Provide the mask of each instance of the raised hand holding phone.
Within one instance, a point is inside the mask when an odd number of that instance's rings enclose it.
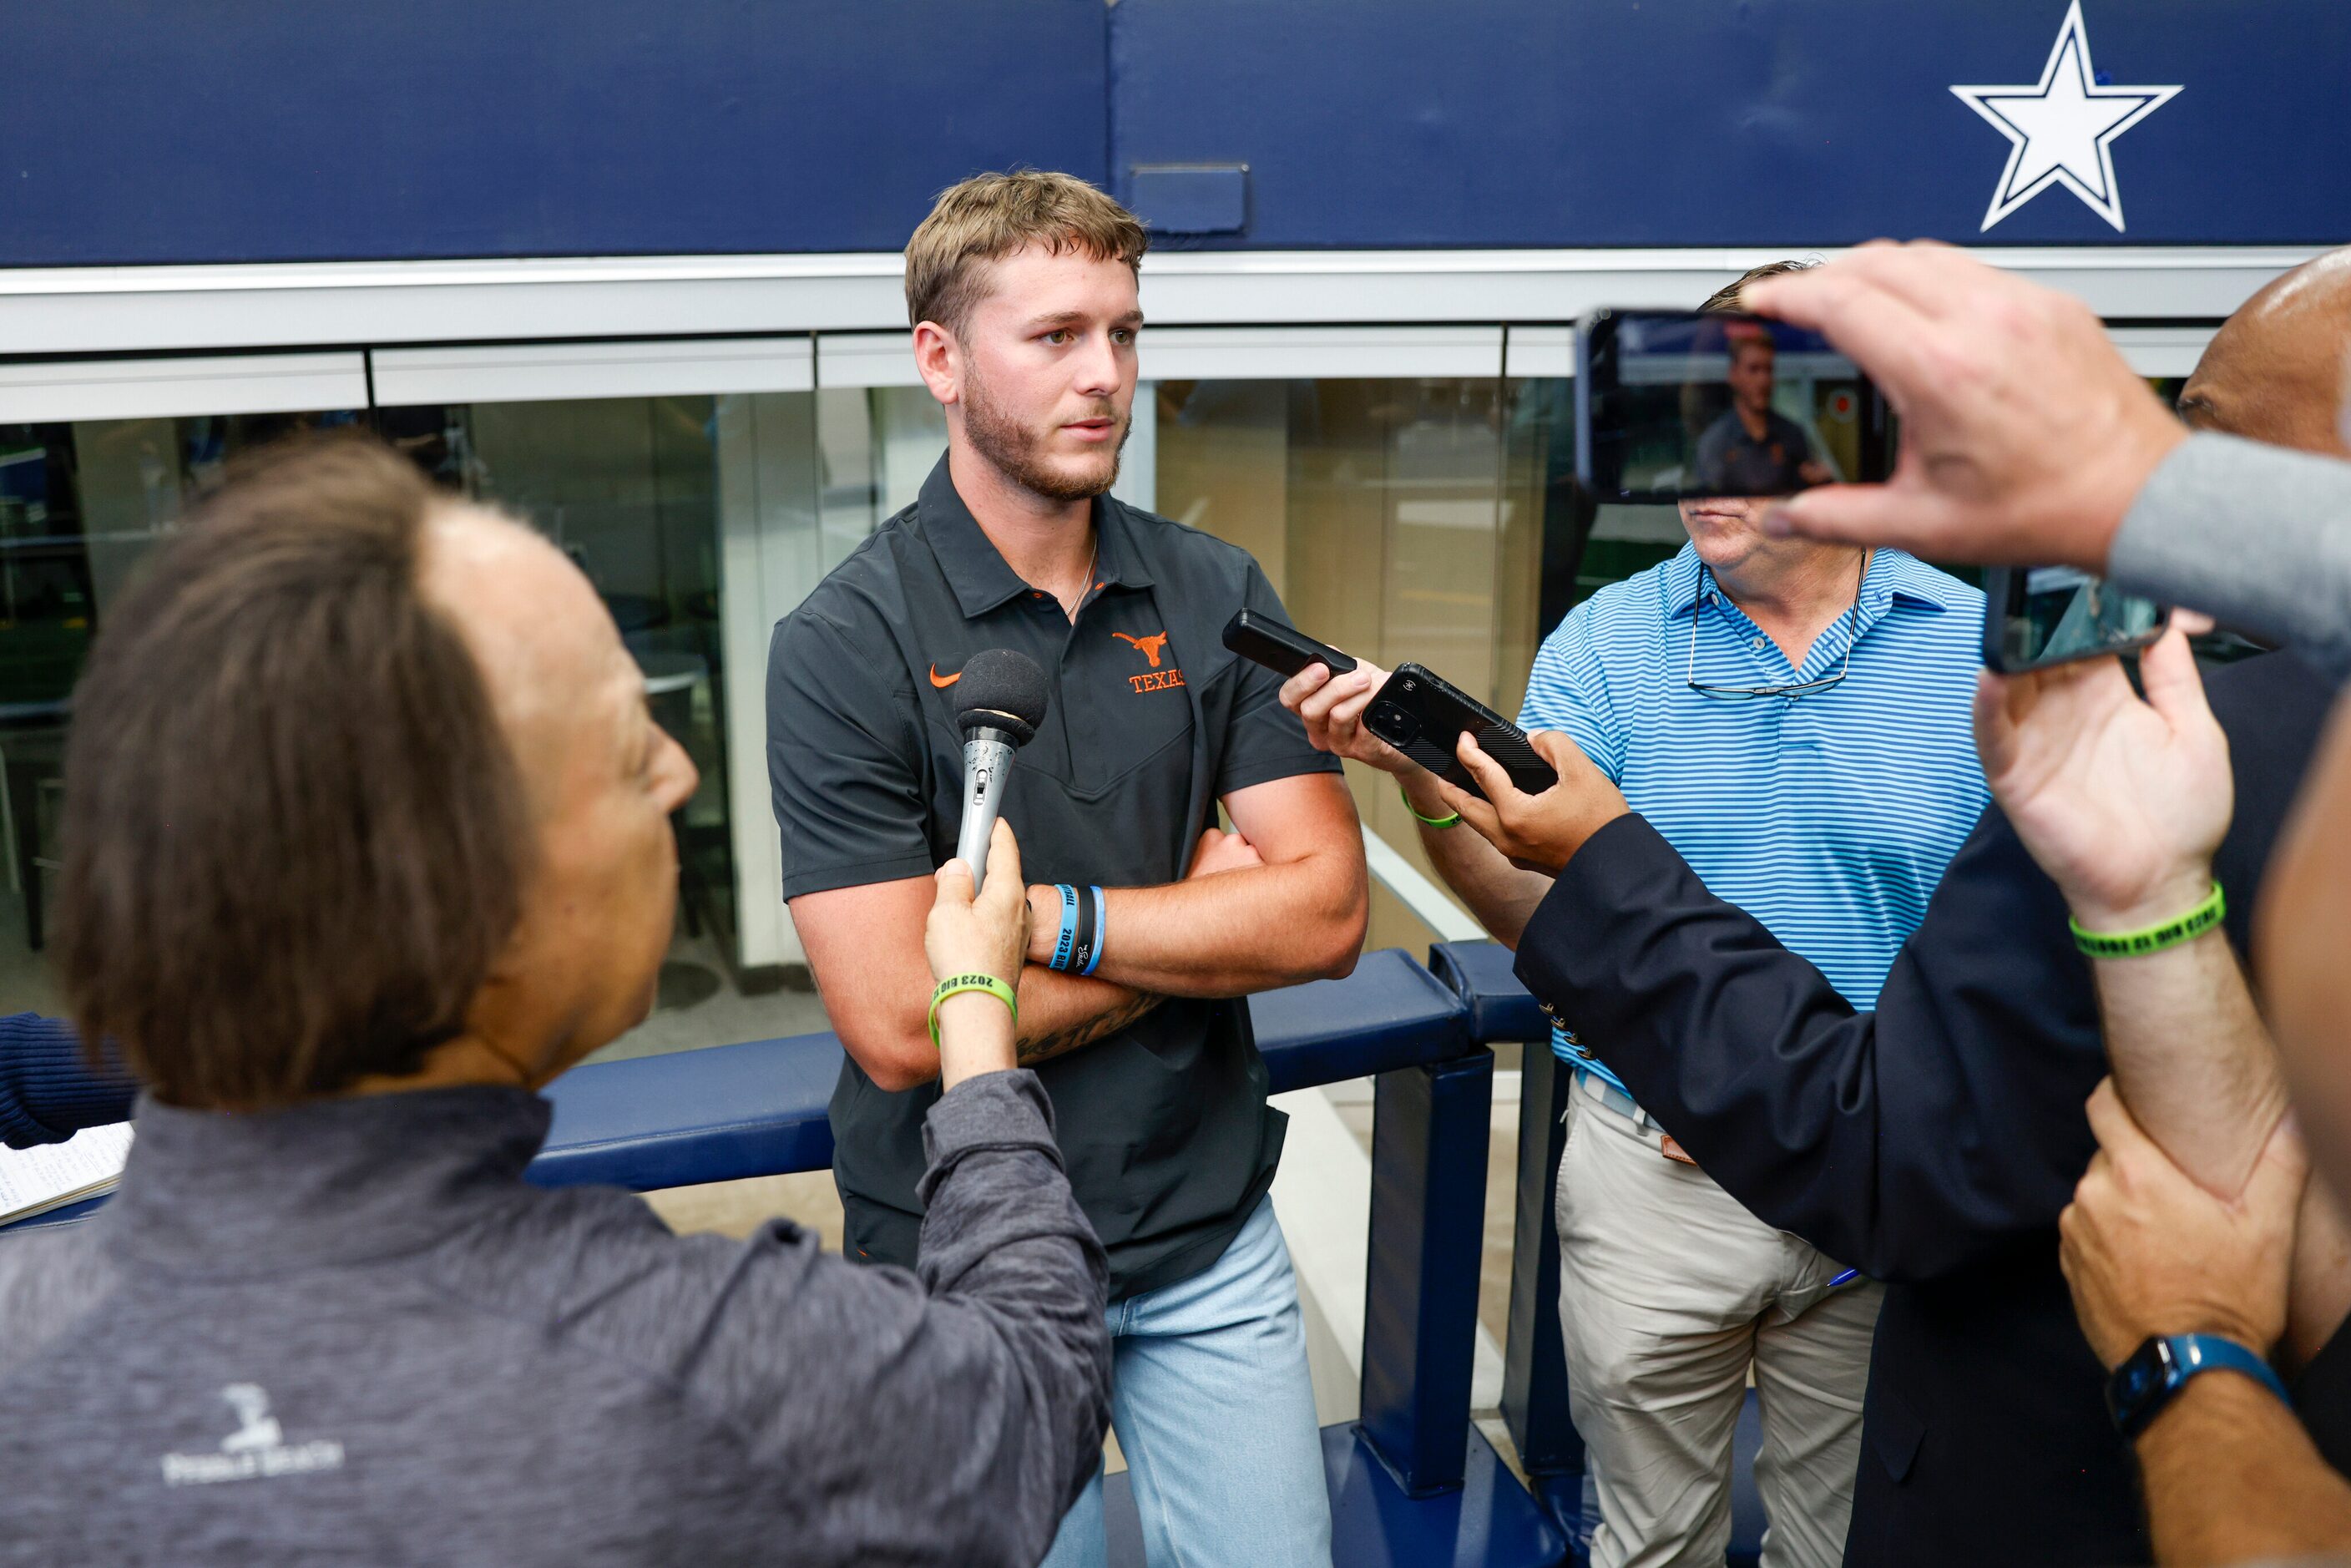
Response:
[[[1875,380],[1903,423],[1898,458],[1886,483],[1825,486],[1790,498],[1765,517],[1766,530],[1841,542],[1896,546],[1929,559],[1992,563],[2053,562],[2101,572],[2120,519],[2156,467],[2188,434],[2116,350],[2095,313],[2075,298],[2022,279],[1944,244],[1865,245],[1821,267],[1749,284],[1742,302],[1765,316],[1822,332]]]
[[[1600,827],[1630,810],[1617,786],[1596,768],[1565,733],[1540,730],[1529,737],[1535,751],[1558,774],[1558,782],[1537,795],[1521,792],[1513,782],[1510,771],[1485,752],[1473,736],[1463,734],[1456,751],[1461,767],[1477,780],[1483,797],[1438,779],[1436,787],[1452,810],[1520,869],[1555,876]]]
[[[2139,660],[2145,699],[2134,692],[2118,659],[2111,657],[2005,677],[1989,674],[1980,678],[1975,713],[1978,748],[1990,787],[2029,851],[2064,894],[2077,919],[2092,930],[2131,930],[2180,915],[2210,891],[2211,860],[2231,821],[2233,785],[2226,737],[2210,710],[2187,639],[2192,622],[2184,616]]]

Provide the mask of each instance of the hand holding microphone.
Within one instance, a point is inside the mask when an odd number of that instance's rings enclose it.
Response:
[[[956,686],[961,704],[957,721],[965,738],[966,785],[956,856],[971,867],[975,891],[984,888],[986,865],[992,836],[1016,749],[1032,738],[1048,708],[1048,687],[1042,670],[1032,660],[1012,650],[992,649],[974,654],[966,664]]]
[[[959,859],[950,861],[936,873],[937,893],[925,928],[925,950],[934,978],[940,983],[932,1006],[944,1088],[951,1089],[967,1077],[1017,1066],[1017,992],[1028,942],[1029,911],[1017,841],[1009,825],[998,820],[992,824],[991,850],[1001,873],[986,893],[974,895],[968,866]]]
[[[1011,1069],[1017,1064],[1018,988],[1028,941],[1029,911],[1015,836],[998,817],[1016,749],[1032,737],[1047,706],[1047,683],[1036,663],[1015,651],[998,649],[980,652],[967,661],[958,680],[958,724],[965,737],[966,787],[956,855],[936,873],[937,893],[925,928],[925,951],[936,983],[930,1007],[930,1033],[941,1054],[941,1082],[948,1090],[974,1074]],[[989,887],[983,878],[992,847],[1006,873]]]

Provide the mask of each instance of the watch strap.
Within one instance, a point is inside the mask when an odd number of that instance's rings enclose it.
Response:
[[[2118,1430],[2127,1438],[2137,1437],[2161,1412],[2188,1383],[2201,1373],[2217,1370],[2234,1371],[2253,1379],[2290,1407],[2292,1400],[2284,1385],[2264,1357],[2240,1343],[2217,1334],[2191,1333],[2149,1338],[2108,1377],[2106,1396],[2109,1412]]]

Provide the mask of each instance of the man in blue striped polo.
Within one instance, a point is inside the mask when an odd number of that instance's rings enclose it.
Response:
[[[1759,500],[1708,498],[1680,503],[1690,542],[1670,560],[1598,592],[1569,614],[1538,653],[1520,722],[1528,731],[1563,731],[1719,896],[1745,909],[1824,973],[1855,1008],[1866,1009],[1988,797],[1970,733],[1982,595],[1906,554],[1767,538]],[[1573,1418],[1588,1446],[1600,1510],[1591,1556],[1596,1568],[1720,1563],[1729,1535],[1730,1443],[1750,1370],[1761,1396],[1763,1438],[1756,1476],[1770,1521],[1766,1568],[1840,1563],[1853,1499],[1863,1396],[1881,1288],[1752,1215],[1704,1175],[1605,1067],[1607,1045],[1557,1028],[1552,1049],[1576,1071],[1555,1212],[1562,1247],[1561,1305]],[[1335,680],[1315,665],[1283,689],[1318,745],[1397,774],[1433,863],[1496,937],[1512,946],[1552,881],[1464,831],[1436,779],[1360,727],[1360,717],[1386,673],[1367,665]],[[1761,267],[1708,301],[1707,310],[1732,310],[1744,283],[1800,264]]]

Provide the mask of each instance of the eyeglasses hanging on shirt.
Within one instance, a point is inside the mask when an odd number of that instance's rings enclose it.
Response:
[[[1826,689],[1844,680],[1849,670],[1853,643],[1857,641],[1859,602],[1873,552],[1864,551],[1853,602],[1848,613],[1848,641],[1836,673],[1804,680],[1754,686],[1719,685],[1699,681],[1695,674],[1699,623],[1707,603],[1719,603],[1719,589],[1709,568],[1702,568],[1698,597],[1692,607],[1690,644],[1685,685],[1691,690],[1708,697],[1732,699],[1804,695]]]

